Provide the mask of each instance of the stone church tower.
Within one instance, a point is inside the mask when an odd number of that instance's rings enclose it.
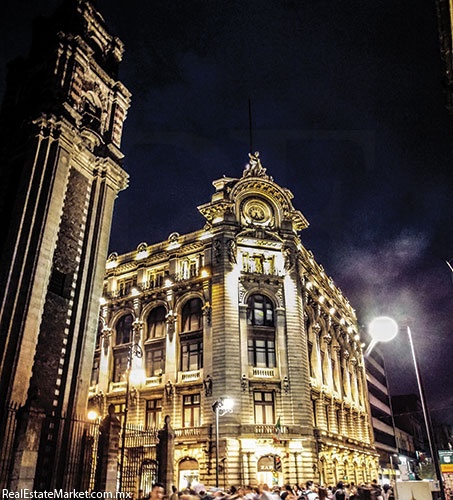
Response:
[[[114,201],[119,191],[126,188],[128,176],[122,168],[120,145],[123,124],[130,101],[130,93],[117,79],[123,48],[122,42],[110,34],[102,17],[87,0],[67,0],[50,19],[39,19],[35,24],[31,51],[27,58],[16,60],[10,65],[6,92],[0,118],[1,155],[0,208],[4,236],[0,240],[1,261],[0,276],[0,365],[1,437],[8,422],[8,406],[15,404],[23,406],[15,449],[13,479],[16,487],[32,486],[37,461],[37,476],[50,477],[64,443],[57,444],[57,428],[40,429],[39,420],[44,414],[69,415],[85,413],[109,236]],[[21,442],[21,436],[27,436],[29,443]]]

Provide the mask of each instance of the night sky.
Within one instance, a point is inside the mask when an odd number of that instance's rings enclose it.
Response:
[[[119,77],[133,95],[123,137],[124,167],[130,175],[130,187],[119,195],[115,208],[110,249],[119,253],[135,249],[140,242],[156,243],[175,231],[182,234],[202,227],[205,223],[195,207],[208,201],[213,191],[212,181],[224,175],[240,178],[248,157],[248,98],[252,99],[255,150],[260,151],[262,162],[278,184],[290,188],[295,197],[293,203],[311,223],[301,234],[302,241],[350,300],[363,327],[377,314],[391,315],[402,324],[411,323],[433,418],[453,423],[453,342],[451,322],[453,310],[453,282],[445,261],[453,257],[452,204],[453,118],[445,111],[435,7],[424,0],[306,0],[270,1],[197,0],[121,1],[105,0],[96,2],[112,31],[124,41],[126,49]],[[0,95],[4,92],[5,62],[28,51],[32,17],[51,13],[58,1],[4,1],[0,23]],[[416,391],[416,383],[404,329],[397,340],[383,348],[390,373],[390,388],[393,395]]]

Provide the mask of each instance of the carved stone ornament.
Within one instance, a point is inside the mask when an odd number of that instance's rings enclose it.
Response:
[[[237,262],[237,247],[236,242],[234,239],[230,239],[227,244],[229,262],[232,264],[236,264]]]
[[[323,336],[323,340],[327,343],[325,344],[330,344],[332,340],[332,336],[328,333],[327,333]]]
[[[248,387],[248,380],[246,374],[242,374],[241,379],[241,388],[243,392],[247,392],[246,391]]]
[[[312,327],[312,330],[315,335],[319,335],[319,334],[321,331],[321,325],[318,323],[314,323]]]
[[[221,241],[217,239],[218,240],[215,240],[213,244],[214,256],[214,261],[217,263],[215,264],[220,264],[222,255],[222,245]]]
[[[174,314],[168,313],[166,316],[167,331],[171,342],[174,333],[175,331],[176,317]]]
[[[202,314],[207,317],[206,318],[209,326],[210,324],[211,326],[211,315],[212,307],[210,303],[211,302],[206,302],[202,307]]]
[[[273,180],[266,173],[266,169],[263,167],[259,158],[259,152],[253,153],[255,154],[249,153],[249,157],[250,159],[248,164],[246,165],[243,173],[243,177],[258,177]]]
[[[289,271],[292,270],[295,264],[294,252],[292,248],[288,246],[285,246],[282,251],[284,258],[284,262],[285,270]]]
[[[104,354],[106,356],[108,355],[109,345],[110,345],[111,329],[109,328],[104,328],[102,332],[102,339]]]
[[[133,337],[135,345],[140,343],[142,329],[143,327],[143,322],[139,321],[134,321],[133,326]]]

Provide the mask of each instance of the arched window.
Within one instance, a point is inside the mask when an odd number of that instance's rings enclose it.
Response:
[[[133,318],[131,314],[128,314],[123,316],[117,321],[116,326],[116,346],[129,343],[132,337],[132,328]]]
[[[149,339],[164,337],[166,332],[165,324],[166,318],[166,310],[164,306],[160,306],[153,309],[148,316],[147,323],[147,334]]]
[[[248,305],[248,324],[255,326],[263,326],[274,327],[274,314],[273,307],[272,303],[269,298],[263,295],[259,294],[255,294],[249,298]]]
[[[248,322],[249,326],[248,339],[248,357],[250,365],[257,368],[274,368],[276,364],[275,334],[274,323],[274,314],[273,305],[269,298],[261,294],[257,294],[250,297],[248,304]]]
[[[184,306],[182,310],[182,328],[181,332],[187,332],[199,330],[202,328],[202,303],[200,299],[195,298],[188,301]]]

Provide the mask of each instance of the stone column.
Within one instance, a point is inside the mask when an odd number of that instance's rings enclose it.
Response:
[[[18,421],[13,456],[13,465],[10,484],[11,491],[19,491],[26,488],[32,491],[34,484],[35,473],[38,457],[40,440],[42,427],[45,415],[42,410],[31,408],[27,405],[18,410]]]
[[[344,436],[349,436],[349,430],[347,425],[347,421],[346,410],[343,404],[342,403],[341,408],[339,414],[339,422],[340,434]]]
[[[329,420],[329,427],[330,431],[335,433],[339,433],[339,423],[337,422],[336,409],[335,402],[333,399],[328,406]]]
[[[158,464],[158,481],[164,485],[165,494],[169,495],[171,491],[171,487],[174,481],[174,453],[175,433],[170,424],[170,416],[166,415],[164,426],[158,433],[158,437],[159,441],[156,448],[156,456]]]
[[[98,447],[97,462],[95,480],[95,491],[111,492],[113,496],[116,494],[117,488],[118,455],[119,447],[119,436],[121,424],[114,412],[114,407],[111,403],[108,410],[108,415],[101,421]]]
[[[321,396],[315,400],[316,420],[317,427],[324,430],[327,430],[327,425],[325,407],[324,400],[322,396]]]

